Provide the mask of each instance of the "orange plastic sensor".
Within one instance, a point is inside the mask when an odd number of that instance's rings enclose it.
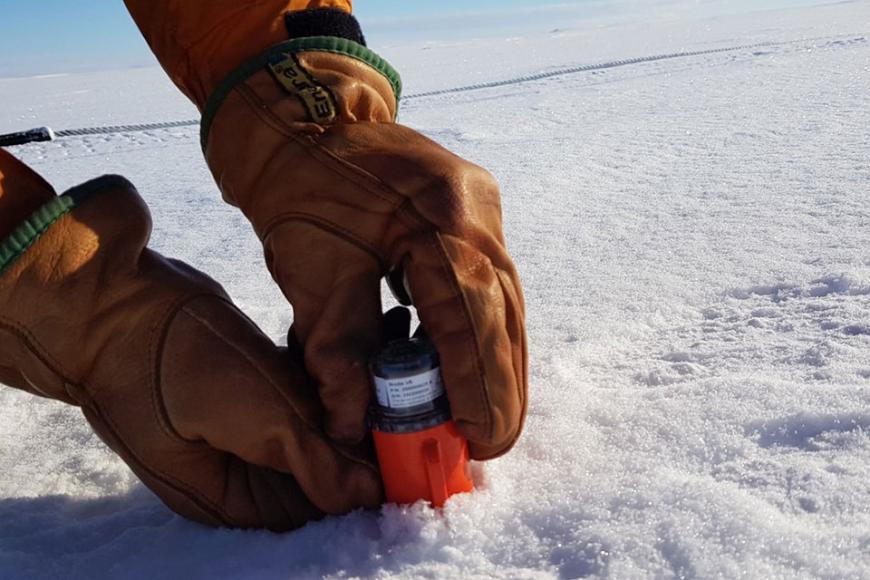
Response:
[[[435,427],[420,432],[396,434],[374,430],[374,439],[388,501],[401,504],[413,503],[421,499],[429,501],[436,507],[441,507],[452,494],[472,491],[473,485],[468,472],[468,454],[467,441],[457,433],[452,420]]]
[[[413,503],[423,499],[441,508],[451,495],[471,491],[474,485],[469,475],[468,443],[457,431],[452,420],[440,373],[437,352],[427,340],[417,338],[392,342],[379,354],[373,365],[376,399],[372,412],[373,435],[388,501],[403,504]]]

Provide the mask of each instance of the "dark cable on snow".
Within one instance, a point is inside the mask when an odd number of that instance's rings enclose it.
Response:
[[[766,47],[780,46],[843,37],[837,36],[778,42],[766,42],[730,47],[680,52],[617,60],[601,63],[562,68],[546,72],[522,76],[504,80],[480,83],[445,89],[428,91],[406,95],[402,98],[402,102],[421,98],[481,90],[521,84],[567,75],[659,61],[738,51]],[[57,138],[134,132],[193,126],[199,125],[199,120],[185,120],[157,123],[107,126],[63,130],[54,132],[47,126],[8,134],[0,135],[0,146],[5,147],[43,141],[52,141]]]
[[[132,132],[172,128],[197,125],[199,120],[184,120],[182,121],[175,121],[158,123],[123,125],[76,129],[56,131],[56,137],[80,136]]]

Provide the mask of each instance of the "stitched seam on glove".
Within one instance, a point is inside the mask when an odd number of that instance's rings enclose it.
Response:
[[[379,178],[357,165],[348,162],[317,142],[317,136],[300,134],[269,109],[252,88],[244,82],[236,86],[235,90],[248,104],[252,113],[283,137],[290,139],[302,146],[304,152],[329,169],[364,189],[369,193],[392,205],[392,212],[398,211],[401,206],[407,203],[412,203],[411,199],[398,193]],[[318,128],[318,135],[327,132],[320,126],[312,123],[304,124]],[[431,224],[421,217],[417,225],[424,227]],[[346,171],[339,168],[345,167]]]
[[[521,345],[523,352],[521,367],[520,369],[514,369],[514,374],[523,379],[517,382],[517,395],[521,405],[521,415],[513,433],[510,439],[500,447],[500,449],[493,454],[487,456],[487,459],[493,459],[501,456],[505,454],[515,445],[522,433],[526,421],[528,408],[526,392],[523,385],[527,382],[527,372],[526,363],[527,359],[526,350],[526,339],[524,331],[521,337]],[[515,294],[517,291],[509,277],[502,269],[494,268],[497,277],[503,293],[507,300],[508,294],[508,289],[511,288]],[[518,296],[514,296],[514,303],[521,303]]]
[[[470,351],[475,353],[473,359],[478,379],[480,397],[486,410],[485,417],[485,429],[488,441],[492,440],[494,426],[491,409],[491,401],[485,373],[482,366],[478,335],[470,314],[470,308],[466,296],[462,291],[452,266],[440,232],[436,231],[430,240],[442,262],[442,274],[457,295],[461,298],[463,306],[461,310],[466,325],[472,335]]]
[[[370,66],[388,80],[392,87],[397,106],[401,100],[402,84],[400,75],[387,61],[363,45],[344,38],[320,36],[293,39],[273,46],[267,51],[244,63],[229,74],[218,86],[209,98],[204,108],[200,126],[201,147],[205,152],[212,122],[226,98],[236,86],[258,72],[265,70],[270,62],[290,54],[305,52],[324,52],[338,54],[353,58]]]
[[[55,359],[39,342],[31,332],[17,322],[4,317],[0,316],[0,328],[18,337],[24,344],[27,350],[61,379],[65,385],[75,382],[70,379],[71,373],[68,372],[60,362]],[[71,399],[77,400],[71,393],[67,392]]]
[[[165,346],[172,323],[180,312],[188,313],[186,307],[190,302],[203,297],[214,297],[223,300],[213,294],[202,292],[185,296],[173,302],[165,314],[161,323],[154,326],[149,343],[151,345],[148,365],[149,383],[151,390],[152,409],[157,421],[165,435],[176,440],[191,444],[196,444],[208,447],[208,443],[200,439],[189,439],[180,434],[175,428],[171,421],[162,396],[162,380],[161,373],[162,363]],[[159,336],[155,336],[159,330]]]
[[[264,102],[248,84],[246,80],[236,86],[234,90],[249,106],[254,114],[267,125],[273,129],[282,136],[289,137],[295,137],[304,132],[322,134],[325,130],[324,126],[311,121],[296,121],[292,127],[272,111],[270,107]]]
[[[332,445],[321,429],[310,423],[296,407],[294,401],[287,395],[283,389],[272,380],[271,376],[260,367],[255,360],[252,359],[240,349],[236,347],[235,343],[213,326],[206,320],[202,318],[192,311],[184,310],[186,314],[201,324],[215,336],[220,339],[228,346],[240,354],[251,366],[259,371],[260,375],[264,377],[267,383],[286,401],[288,405],[300,422],[310,432],[319,437],[329,444],[330,448],[339,455],[354,463],[373,469],[372,465],[345,452],[340,448]]]
[[[238,527],[237,523],[216,503],[190,485],[160,470],[149,467],[124,441],[118,434],[119,430],[111,418],[102,412],[99,404],[91,400],[87,406],[89,411],[95,414],[107,427],[116,443],[122,447],[128,458],[134,459],[137,467],[177,492],[185,496],[201,509],[216,519],[231,527]]]
[[[151,474],[165,484],[186,496],[198,505],[203,502],[207,504],[212,503],[206,498],[198,499],[198,492],[180,481],[176,481],[177,485],[173,485],[174,478],[155,470],[148,468],[139,458],[123,441],[118,435],[118,431],[113,422],[104,415],[85,389],[75,389],[80,396],[75,396],[67,389],[70,398],[77,401],[81,405],[86,405],[111,429],[113,438],[122,445],[129,455],[136,459],[139,468]],[[50,355],[29,332],[13,321],[0,317],[0,326],[20,338],[31,353],[64,381],[65,385],[74,385],[75,381],[71,380],[69,373],[63,370],[63,366]],[[215,504],[211,515],[220,514],[216,519],[224,521],[228,525],[233,525],[233,521]],[[199,507],[205,511],[211,512],[203,506]],[[193,498],[188,494],[194,494]]]
[[[317,135],[301,135],[269,109],[252,88],[243,82],[235,88],[236,92],[249,106],[251,112],[280,135],[295,142],[301,146],[305,154],[309,155],[317,162],[387,203],[392,205],[391,212],[396,213],[406,204],[413,205],[413,200],[394,191],[381,179],[358,166],[348,162],[324,147],[317,142]],[[420,216],[415,226],[423,228],[432,225]],[[321,126],[311,123],[304,124],[318,128],[318,135],[326,132]],[[419,216],[416,212],[408,217]],[[273,219],[266,223],[272,224]],[[346,166],[346,171],[340,168]],[[372,242],[366,242],[376,247]]]
[[[413,208],[413,200],[392,189],[386,182],[357,165],[348,161],[321,144],[314,137],[302,138],[293,135],[289,135],[299,141],[310,146],[305,149],[310,155],[327,169],[332,171],[366,192],[394,205],[391,212],[396,213],[409,202]],[[413,230],[421,228],[432,227],[431,223],[415,211],[406,215],[416,221],[411,225]]]
[[[298,212],[289,212],[278,215],[268,222],[263,232],[262,239],[264,243],[277,228],[290,222],[299,221],[319,228],[342,239],[372,256],[378,262],[381,272],[385,273],[389,270],[388,261],[385,257],[381,255],[376,247],[365,239],[358,236],[353,232],[342,227],[330,221],[315,215]]]

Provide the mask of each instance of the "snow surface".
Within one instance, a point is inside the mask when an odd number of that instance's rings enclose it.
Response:
[[[476,468],[480,491],[453,499],[440,514],[420,505],[332,518],[287,535],[207,529],[173,515],[92,435],[76,409],[0,388],[0,578],[319,578],[580,578],[870,578],[870,108],[870,5],[866,2],[662,2],[658,13],[647,3],[622,2],[621,9],[583,13],[581,7],[553,12],[560,25],[542,28],[537,15],[521,34],[523,14],[514,18],[511,35],[375,44],[403,72],[409,94],[627,58],[768,43],[750,48],[572,74],[497,88],[409,100],[400,119],[494,172],[503,186],[507,237],[525,284],[531,354],[531,403],[527,431],[512,454]],[[106,171],[127,174],[149,200],[155,219],[154,248],[193,263],[216,277],[271,336],[279,340],[293,316],[266,274],[256,239],[238,211],[222,204],[199,153],[195,128],[66,139],[13,149],[62,189]],[[0,132],[47,124],[55,128],[192,118],[194,112],[156,68],[0,81]]]

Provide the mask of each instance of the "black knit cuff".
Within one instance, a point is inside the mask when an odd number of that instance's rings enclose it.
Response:
[[[366,43],[359,24],[354,16],[342,10],[331,8],[321,8],[289,12],[285,14],[285,23],[290,39],[317,36],[327,36],[344,38],[365,46]]]

